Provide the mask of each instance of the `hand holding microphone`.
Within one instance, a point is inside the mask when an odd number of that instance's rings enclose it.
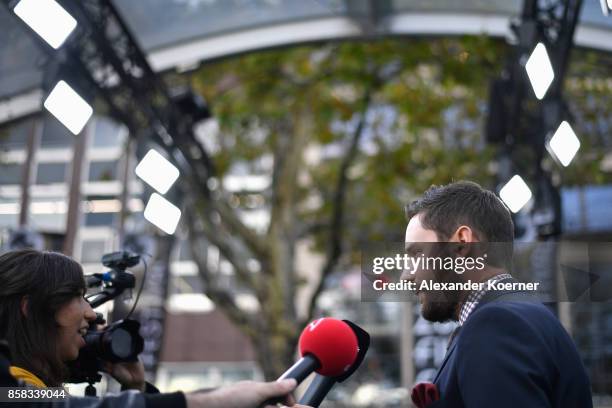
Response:
[[[287,381],[263,383],[248,381],[244,381],[208,392],[197,392],[184,394],[188,408],[245,408],[264,407],[268,408],[269,406],[262,402],[273,397],[279,397],[281,402],[291,405],[293,400],[288,396],[295,388],[297,383],[293,380],[285,380]]]
[[[278,381],[291,378],[300,383],[313,372],[328,377],[338,377],[348,372],[353,366],[359,355],[359,344],[357,336],[349,324],[341,320],[330,318],[321,318],[310,323],[302,332],[299,339],[299,349],[302,357],[295,364],[279,377]],[[282,401],[269,399],[266,404],[273,405]]]
[[[299,383],[313,372],[326,376],[336,377],[342,375],[350,369],[357,358],[359,351],[359,347],[357,337],[349,325],[341,320],[330,318],[321,318],[310,323],[303,331],[299,339],[299,348],[302,358],[282,375],[278,379],[294,378]]]
[[[353,331],[357,338],[359,351],[357,357],[349,370],[345,371],[342,375],[331,377],[318,374],[316,376],[300,400],[300,404],[293,407],[318,407],[329,392],[336,383],[341,383],[347,379],[358,369],[365,357],[370,345],[370,337],[367,332],[357,325],[347,320],[343,320]]]

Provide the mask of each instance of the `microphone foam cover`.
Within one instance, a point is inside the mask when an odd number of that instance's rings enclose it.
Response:
[[[344,322],[344,321],[332,318],[321,318],[310,323],[302,332],[299,341],[299,346],[301,357],[310,354],[317,358],[321,366],[316,372],[321,375],[335,377],[343,374],[350,369],[356,360],[359,349],[357,337],[349,325]]]

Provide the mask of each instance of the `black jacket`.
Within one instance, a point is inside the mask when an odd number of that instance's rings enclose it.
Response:
[[[441,399],[430,407],[478,408],[483,407],[509,408],[522,407],[561,408],[588,408],[593,406],[589,379],[582,361],[572,340],[553,313],[543,304],[520,292],[488,292],[452,340],[444,360],[434,380],[440,392]]]
[[[163,394],[145,394],[134,391],[126,391],[116,395],[99,398],[91,397],[70,397],[60,402],[34,402],[30,403],[20,402],[10,404],[11,408],[125,408],[186,408],[186,402],[184,394],[180,392]],[[20,385],[10,374],[9,370],[10,362],[8,348],[4,342],[0,341],[0,387],[19,387]],[[8,403],[0,402],[0,406],[9,405]]]

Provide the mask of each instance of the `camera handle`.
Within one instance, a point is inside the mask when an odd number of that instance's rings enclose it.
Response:
[[[93,309],[119,296],[127,289],[133,289],[135,286],[135,277],[131,273],[119,270],[114,270],[101,274],[94,274],[87,277],[87,283],[88,287],[94,287],[104,282],[104,288],[102,291],[86,296],[87,301],[88,301]]]

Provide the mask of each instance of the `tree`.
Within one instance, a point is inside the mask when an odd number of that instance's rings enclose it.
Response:
[[[432,184],[465,177],[487,182],[486,166],[491,156],[480,139],[480,121],[487,78],[499,71],[497,57],[503,45],[487,38],[471,38],[442,40],[387,40],[337,43],[268,51],[206,64],[193,77],[193,84],[212,105],[219,127],[218,137],[210,143],[220,185],[209,198],[192,195],[187,225],[194,258],[204,282],[206,293],[252,341],[267,378],[277,377],[293,360],[294,346],[302,327],[316,315],[316,300],[327,277],[341,264],[351,264],[363,239],[381,239],[402,228],[402,202]],[[247,227],[237,214],[241,197],[223,189],[223,177],[239,168],[270,175],[272,182],[263,195],[271,216],[266,231],[259,233]],[[204,242],[211,242],[232,265],[239,284],[254,295],[260,308],[256,314],[244,311],[235,302],[231,290],[221,287],[202,255]],[[308,307],[299,311],[295,300],[302,283],[296,274],[295,255],[298,242],[309,239],[313,251],[324,253],[325,259],[317,285],[308,295]]]
[[[316,315],[316,301],[331,273],[359,263],[359,245],[378,240],[402,240],[404,224],[402,206],[431,185],[466,178],[493,187],[492,149],[484,144],[482,130],[489,80],[501,71],[500,63],[506,50],[503,43],[483,36],[447,39],[388,39],[372,41],[332,43],[266,51],[208,63],[191,76],[194,87],[211,103],[219,131],[204,141],[216,165],[216,178],[210,182],[210,194],[190,194],[186,221],[193,256],[208,295],[251,340],[266,378],[275,378],[292,363],[296,339],[304,325]],[[256,298],[259,310],[251,313],[239,307],[230,288],[221,286],[216,271],[210,269],[203,254],[206,241],[218,247],[223,257],[233,266],[238,286]],[[296,272],[296,247],[300,242],[309,242],[312,252],[322,254],[325,259],[314,286],[309,292]],[[270,175],[271,183],[260,195],[241,195],[224,188],[224,176],[238,172]],[[266,230],[257,232],[243,223],[238,213],[254,198],[264,202],[271,215]],[[307,307],[298,310],[295,300],[298,293],[307,297]]]

